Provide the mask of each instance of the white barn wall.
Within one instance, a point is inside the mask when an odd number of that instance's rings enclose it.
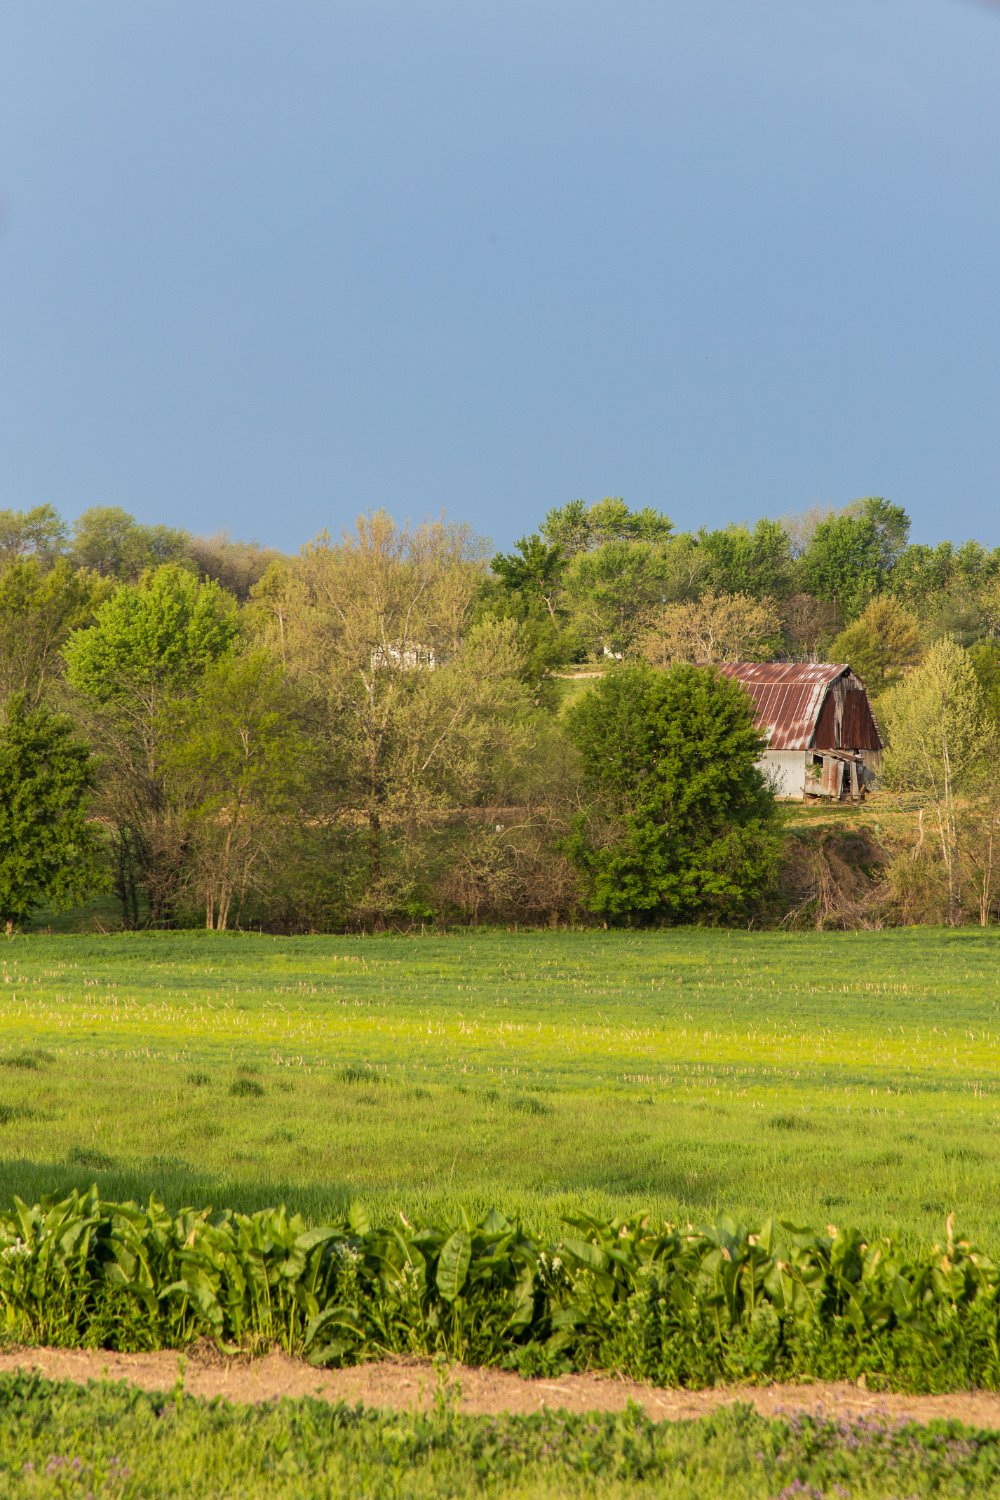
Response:
[[[811,752],[799,750],[766,750],[757,764],[767,777],[773,787],[775,796],[784,799],[803,800],[805,792],[806,761],[813,758]]]

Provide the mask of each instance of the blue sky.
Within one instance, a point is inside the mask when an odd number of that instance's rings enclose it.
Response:
[[[682,528],[781,514],[877,492],[908,507],[917,540],[972,536],[1000,545],[1000,7],[948,0],[439,0],[6,0],[0,20],[0,507],[53,503],[69,517],[100,503],[205,533],[224,528],[289,549],[378,505],[403,518],[444,511],[507,546],[556,503],[611,494],[666,510]]]

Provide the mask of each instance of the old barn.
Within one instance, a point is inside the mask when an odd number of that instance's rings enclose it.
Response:
[[[800,800],[812,796],[836,799],[860,797],[878,768],[883,744],[864,684],[846,664],[806,663],[731,663],[720,666],[721,673],[740,683],[753,699],[756,726],[768,745],[759,765],[768,773],[778,797]]]

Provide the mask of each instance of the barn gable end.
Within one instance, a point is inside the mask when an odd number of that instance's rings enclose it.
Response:
[[[768,743],[760,764],[774,780],[777,795],[795,798],[811,795],[833,798],[862,796],[865,784],[878,768],[883,743],[864,685],[847,664],[809,663],[729,663],[719,667],[724,676],[739,682],[753,700],[756,726]]]

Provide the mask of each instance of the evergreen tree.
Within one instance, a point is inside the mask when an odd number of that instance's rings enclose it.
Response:
[[[59,905],[83,899],[99,882],[98,845],[87,819],[87,802],[94,782],[88,747],[75,737],[69,720],[42,707],[30,708],[23,693],[10,697],[0,735],[0,921],[9,929],[24,922],[37,906],[49,902]]]
[[[773,796],[755,763],[763,746],[753,724],[751,701],[740,686],[707,669],[681,664],[663,673],[642,665],[614,670],[570,712],[570,731],[581,754],[586,811],[578,818],[568,849],[583,874],[589,910],[611,919],[680,921],[698,918],[730,918],[747,910],[765,891],[775,871],[780,844]]]

